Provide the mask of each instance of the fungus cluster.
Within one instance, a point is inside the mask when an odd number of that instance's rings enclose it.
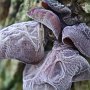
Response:
[[[77,17],[73,17],[71,16],[72,12],[69,8],[56,0],[46,0],[42,1],[42,9],[41,7],[37,7],[29,10],[27,13],[28,16],[34,20],[32,21],[17,23],[0,30],[0,59],[11,58],[17,59],[26,64],[23,74],[23,90],[70,90],[72,83],[73,82],[85,80],[90,80],[90,65],[86,59],[84,57],[90,58],[90,28],[84,23],[80,23]],[[51,30],[54,36],[54,43],[52,48],[46,55],[44,48],[44,44],[47,45],[46,42],[47,35]],[[59,16],[63,16],[61,21]],[[63,28],[63,24],[65,24],[64,26]],[[53,38],[49,37],[50,38],[52,39]]]

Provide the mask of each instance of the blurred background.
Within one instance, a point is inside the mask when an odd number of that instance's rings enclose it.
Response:
[[[0,0],[0,29],[4,28],[5,27],[14,23],[19,22],[31,20],[31,19],[26,16],[26,12],[31,8],[37,6],[41,7],[41,0]],[[4,61],[0,61],[0,90],[22,90],[22,78],[23,70],[25,65],[24,64],[19,62],[15,60],[14,61],[10,60],[2,60]],[[82,17],[81,21],[87,23],[88,26],[90,26],[90,0],[63,0],[64,3],[66,4],[70,4],[72,1],[72,7],[75,9],[73,9],[75,13],[80,14],[81,18]],[[85,81],[81,82],[73,83],[72,88],[72,90],[90,90],[90,81]],[[80,9],[78,8],[83,8],[84,11],[83,11]],[[78,1],[78,5],[74,2],[77,2]]]

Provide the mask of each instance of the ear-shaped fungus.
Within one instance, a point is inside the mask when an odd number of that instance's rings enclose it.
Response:
[[[37,65],[32,65],[32,66],[28,64],[25,68],[23,74],[23,90],[70,90],[72,82],[84,80],[90,79],[90,66],[86,59],[79,55],[78,51],[71,49],[73,48],[67,45],[62,45],[64,44],[59,45],[56,41],[55,44],[53,48],[47,55],[43,62],[42,62]]]
[[[71,44],[72,41],[73,43],[80,52],[84,55],[88,57],[90,57],[90,28],[84,23],[82,23],[78,25],[69,26],[65,27],[62,33],[62,41],[66,44]]]
[[[67,7],[66,6],[59,2],[57,1],[59,0],[44,0],[43,2],[47,3],[49,7],[50,7],[55,11],[60,13],[64,13],[69,15],[70,13],[71,15],[71,10]]]
[[[27,12],[28,16],[32,18],[36,21],[41,23],[48,27],[51,31],[52,29],[52,31],[57,39],[58,39],[59,35],[61,31],[61,24],[59,19],[58,16],[51,11],[40,8],[35,8],[31,9],[31,10]]]
[[[44,56],[43,40],[44,39],[43,36],[43,31],[44,31],[41,27],[39,23],[32,21],[27,22],[17,23],[7,27],[1,30],[0,31],[0,59],[17,59],[23,62],[28,63],[32,63],[34,64],[40,61],[41,61]]]
[[[70,9],[61,2],[60,2],[57,0],[44,0],[43,2],[47,3],[50,8],[55,11],[61,14],[62,14],[62,20],[68,25],[73,25],[79,22],[80,22],[78,18],[76,17],[78,16],[73,17],[71,16],[72,12]],[[64,15],[64,16],[63,17],[63,15]]]

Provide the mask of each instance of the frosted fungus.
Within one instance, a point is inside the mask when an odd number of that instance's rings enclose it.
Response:
[[[41,27],[39,23],[34,21],[29,21],[27,22],[23,22],[14,24],[5,28],[1,30],[0,31],[0,59],[16,59],[21,61],[25,63],[32,63],[34,64],[41,61],[44,56],[44,49],[43,44],[44,40],[44,36],[43,32],[44,34],[43,27],[41,30]]]
[[[24,22],[20,23],[17,23],[0,30],[0,59],[4,59],[7,58],[7,59],[11,58],[19,60],[27,64],[26,65],[26,66],[23,73],[23,89],[26,90],[70,90],[70,89],[72,82],[80,81],[85,80],[89,80],[90,78],[90,65],[84,57],[80,55],[78,51],[80,51],[82,54],[88,57],[90,57],[90,29],[85,23],[81,23],[77,25],[73,25],[73,24],[77,23],[78,19],[76,18],[72,18],[71,15],[71,10],[66,6],[56,0],[43,0],[45,1],[44,5],[46,5],[46,7],[42,8],[34,8],[28,11],[27,14],[27,15],[33,19],[35,20],[33,21]],[[54,45],[51,51],[46,55],[44,53],[44,45],[43,47],[44,41],[44,30],[43,25],[44,25],[52,31],[57,40],[54,44]],[[67,15],[63,17],[63,21],[68,25],[72,25],[74,26],[69,26],[65,27],[61,32],[61,22],[59,17],[52,11],[44,9],[45,8],[49,7],[53,10],[61,14],[65,13]],[[62,32],[62,42],[59,43],[59,36]],[[73,45],[79,50],[77,51],[74,47],[73,49]]]
[[[59,19],[58,16],[51,11],[43,9],[44,8],[34,8],[32,9],[27,12],[28,16],[32,18],[36,21],[39,22],[47,27],[51,30],[52,30],[52,31],[54,34],[57,40],[59,36],[59,35],[61,32],[61,24]]]

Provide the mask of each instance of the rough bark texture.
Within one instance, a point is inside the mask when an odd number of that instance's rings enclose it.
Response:
[[[26,15],[26,13],[30,8],[35,6],[40,0],[0,0],[0,29],[4,27],[14,23],[17,22],[25,21],[30,20]],[[20,63],[16,61],[9,61],[11,60],[7,61],[6,60],[4,61],[0,61],[0,90],[22,90],[22,73],[24,65],[25,64]],[[80,82],[73,84],[72,89],[75,90],[90,90],[90,81],[82,81],[84,82]],[[80,13],[85,17],[86,15],[86,22],[90,22],[90,13],[88,14],[82,13],[84,14]],[[71,0],[74,1],[76,0]],[[88,23],[89,24],[90,26],[90,23]],[[84,0],[80,0],[82,1]],[[88,1],[90,0],[86,0]],[[75,3],[74,5],[76,5]]]

